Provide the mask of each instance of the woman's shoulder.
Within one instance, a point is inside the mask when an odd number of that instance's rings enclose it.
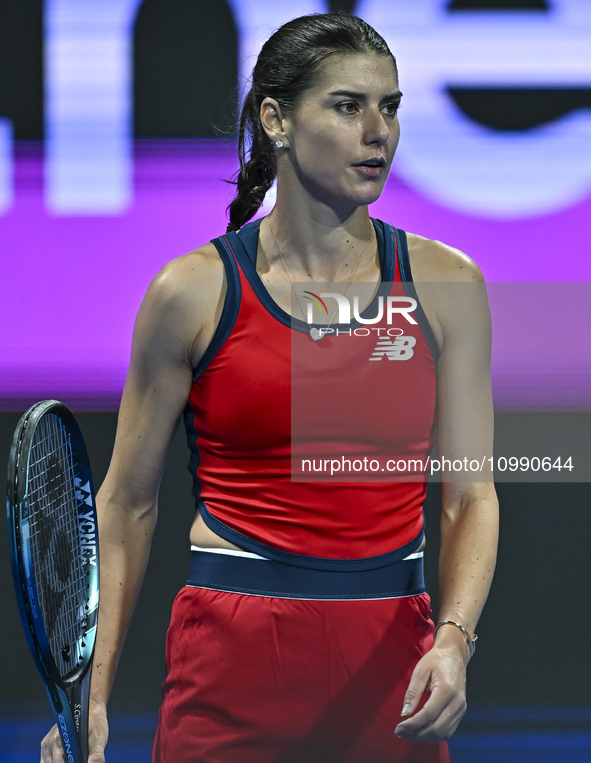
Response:
[[[182,255],[168,261],[154,279],[157,283],[167,284],[181,288],[186,284],[187,280],[191,282],[200,282],[206,279],[220,274],[224,270],[222,261],[214,244],[210,242]]]
[[[222,289],[224,277],[224,267],[216,248],[212,243],[208,243],[180,256],[175,258],[166,263],[150,284],[149,291],[165,299],[180,298],[187,294],[193,296],[211,294]]]
[[[178,331],[183,332],[184,325],[191,336],[213,322],[225,295],[225,274],[223,264],[213,244],[206,244],[186,254],[171,260],[163,267],[150,283],[140,309],[140,314],[165,325],[176,326]]]
[[[224,268],[214,244],[206,244],[184,255],[171,260],[163,267],[150,284],[138,313],[136,329],[149,337],[144,341],[156,347],[156,337],[165,354],[177,348],[179,357],[189,357],[194,368],[211,340],[222,308],[226,289]]]
[[[458,249],[436,240],[432,240],[413,233],[407,233],[408,249],[412,275],[414,281],[432,282],[480,282],[484,280],[481,270],[474,260]]]

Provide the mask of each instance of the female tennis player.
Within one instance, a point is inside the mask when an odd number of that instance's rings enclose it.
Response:
[[[111,467],[98,496],[101,548],[101,605],[91,693],[90,763],[102,763],[108,734],[106,705],[124,638],[145,571],[156,518],[159,481],[176,424],[184,411],[198,510],[190,535],[193,550],[189,581],[176,598],[167,640],[167,674],[152,763],[253,763],[449,761],[446,741],[465,712],[465,670],[473,649],[475,627],[491,583],[497,544],[497,499],[487,471],[443,479],[439,608],[436,633],[422,579],[424,474],[437,423],[439,454],[458,463],[486,463],[492,447],[489,316],[479,268],[461,252],[370,218],[368,208],[384,188],[399,139],[398,109],[401,98],[396,61],[382,38],[362,20],[346,13],[295,18],[275,32],[260,52],[240,122],[241,168],[227,234],[168,264],[151,284],[138,314]],[[42,742],[42,762],[64,760],[55,728]],[[251,222],[275,178],[278,200],[268,217]],[[337,309],[346,300],[357,307],[349,323]],[[413,477],[409,457],[424,464]],[[308,321],[308,298],[318,305]]]

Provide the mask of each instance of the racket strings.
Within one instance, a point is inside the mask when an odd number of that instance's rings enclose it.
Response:
[[[75,670],[81,657],[80,649],[85,633],[87,596],[87,580],[83,557],[79,550],[79,538],[77,502],[74,482],[75,464],[71,445],[67,431],[58,416],[48,415],[41,419],[33,440],[29,462],[29,501],[32,559],[38,586],[40,605],[51,651],[59,673],[63,677]]]

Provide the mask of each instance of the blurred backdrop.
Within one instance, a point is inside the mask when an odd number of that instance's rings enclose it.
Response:
[[[590,591],[591,344],[587,335],[591,319],[591,1],[583,0],[151,0],[0,0],[0,463],[6,464],[11,435],[20,413],[38,398],[59,397],[79,413],[98,485],[107,469],[128,358],[134,317],[146,287],[164,263],[223,233],[236,169],[236,113],[259,47],[275,27],[303,13],[342,9],[356,12],[379,30],[397,57],[403,98],[400,146],[385,191],[370,213],[400,227],[460,248],[477,261],[489,283],[494,332],[493,369],[498,454],[576,456],[574,472],[520,478],[510,483],[500,476],[502,530],[498,572],[480,625],[478,650],[469,670],[469,712],[453,742],[454,760],[591,761],[591,669],[585,647],[591,619],[584,604]],[[188,531],[193,514],[186,450],[181,432],[173,447],[161,491],[160,517],[146,580],[124,652],[112,702],[113,726],[111,761],[146,761],[164,672],[164,638],[172,600],[185,578],[189,558]],[[0,529],[0,761],[36,760],[35,746],[51,717],[20,628],[10,573],[5,526]],[[432,485],[427,504],[429,589],[437,599],[438,485]],[[271,190],[261,215],[273,206]]]

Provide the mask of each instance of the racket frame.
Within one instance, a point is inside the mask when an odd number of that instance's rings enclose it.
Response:
[[[89,462],[81,431],[71,411],[57,400],[45,400],[31,407],[21,418],[16,428],[10,453],[8,471],[7,507],[12,569],[19,610],[31,653],[45,686],[58,726],[67,763],[87,763],[89,692],[98,613],[99,558],[96,510]],[[87,598],[85,634],[80,647],[80,660],[76,668],[62,678],[55,663],[42,617],[37,586],[34,579],[32,554],[29,533],[28,473],[30,450],[38,423],[47,414],[58,415],[69,432],[74,464],[79,537],[78,547],[82,556],[89,594]],[[95,532],[83,532],[84,524]],[[80,539],[86,537],[88,541],[80,545]]]

